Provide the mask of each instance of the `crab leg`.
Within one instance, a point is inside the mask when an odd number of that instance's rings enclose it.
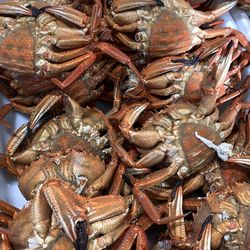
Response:
[[[94,36],[98,31],[99,26],[101,25],[103,9],[102,8],[102,4],[100,0],[95,0],[95,6],[94,4],[91,16],[91,21],[89,31],[90,29],[90,37],[94,37]]]
[[[184,183],[183,190],[183,195],[187,194],[191,194],[192,193],[200,188],[202,188],[203,187],[205,183],[205,179],[204,175],[200,174],[195,175],[193,178],[192,178],[188,180]]]
[[[56,68],[52,71],[60,72],[66,70],[71,69],[76,66],[78,66],[77,67],[68,78],[61,82],[58,80],[52,79],[56,85],[58,85],[62,89],[68,86],[75,80],[83,73],[95,62],[96,58],[96,56],[91,52],[90,51],[88,57],[88,62],[83,56],[76,59],[63,64],[58,65],[54,65],[46,63],[47,62],[42,62],[42,69],[50,72],[52,70],[52,66]],[[94,47],[100,50],[101,50],[102,53],[106,54],[111,57],[123,64],[128,66],[131,70],[142,82],[144,81],[140,74],[129,57],[121,51],[115,47],[109,44],[102,42],[98,42]]]
[[[103,175],[101,176],[90,185],[85,192],[85,194],[89,197],[97,196],[100,192],[102,190],[106,187],[107,187],[111,180],[111,179],[114,175],[117,168],[118,156],[117,158],[116,153],[113,153],[111,162],[109,163]]]
[[[125,174],[126,170],[126,168],[124,164],[120,164],[118,167],[117,171],[116,171],[114,179],[111,187],[109,191],[109,194],[115,195],[119,195],[122,189],[123,183],[124,185],[124,179],[123,181],[122,175]]]
[[[129,226],[128,224],[124,224],[126,225],[122,225],[116,229],[106,234],[105,235],[98,238],[89,242],[88,244],[88,248],[86,249],[106,249],[111,245],[118,239],[120,238],[125,231]]]
[[[215,74],[216,76],[215,87],[205,85],[203,88],[204,92],[205,92],[203,98],[202,98],[198,109],[198,113],[202,115],[210,114],[213,110],[216,105],[217,99],[225,94],[226,89],[225,82],[232,60],[233,53],[233,49],[231,46],[226,56],[222,57],[221,62],[216,69],[216,73]]]
[[[153,0],[136,0],[132,1],[118,1],[116,5],[115,4],[113,10],[116,12],[121,12],[125,9],[126,10],[128,10],[136,8],[148,6],[152,6],[157,5],[157,2]]]
[[[62,82],[56,78],[52,78],[51,81],[60,88],[63,89],[67,87],[71,84],[85,72],[89,67],[93,65],[96,60],[96,56],[91,52],[90,53],[89,51],[88,56],[84,56],[82,62],[78,65],[76,69],[74,69],[66,79]]]
[[[98,42],[100,43],[97,43],[96,48],[100,49],[102,52],[102,53],[106,54],[121,63],[129,67],[132,72],[143,82],[144,82],[144,80],[141,75],[136,68],[132,61],[128,56],[118,49],[110,44],[102,42]]]
[[[2,200],[0,200],[0,211],[1,211],[10,216],[13,217],[15,213],[19,212],[20,210],[17,208],[13,206]]]
[[[1,242],[0,245],[1,249],[6,250],[12,250],[12,248],[8,239],[7,235],[5,233],[1,233],[0,240],[1,238]]]
[[[236,37],[244,48],[246,48],[249,53],[250,49],[250,43],[244,34],[237,30],[235,30],[229,27],[225,27],[225,28],[203,30],[204,34],[206,39],[215,37],[220,36],[224,36],[235,35]]]
[[[172,163],[171,165],[160,170],[154,172],[147,175],[143,178],[136,180],[136,182],[134,184],[136,187],[142,190],[147,189],[154,186],[159,184],[165,181],[174,175],[178,170],[181,165],[181,164],[176,163]]]
[[[142,70],[142,74],[143,74],[145,79],[147,80],[154,77],[162,74],[167,72],[171,70],[176,70],[185,67],[185,65],[183,62],[179,62],[178,58],[179,59],[183,58],[181,57],[176,57],[172,56],[170,57],[165,57],[157,60],[151,63]]]
[[[114,35],[125,45],[133,50],[142,51],[144,48],[143,44],[136,42],[133,40],[128,36],[122,33],[118,33]]]
[[[32,16],[32,11],[24,6],[18,3],[10,2],[3,2],[5,3],[0,3],[0,14],[3,15],[12,15],[16,16],[21,15],[28,16]]]
[[[63,51],[59,53],[53,51],[46,47],[44,47],[42,46],[37,52],[37,54],[41,56],[42,58],[47,60],[51,62],[56,62],[61,63],[80,56],[84,54],[86,54],[86,49],[82,48],[67,51]]]
[[[58,64],[54,64],[47,61],[43,59],[39,59],[36,63],[36,67],[39,69],[40,69],[46,73],[44,73],[45,77],[47,73],[49,76],[52,72],[53,74],[60,73],[70,70],[80,65],[83,67],[82,64],[84,65],[84,71],[80,72],[82,73],[88,69],[95,61],[96,60],[96,56],[91,52],[89,52],[74,59]],[[75,80],[78,76],[73,79]],[[76,71],[74,70],[72,74]]]
[[[122,32],[134,32],[136,31],[138,27],[138,23],[136,22],[130,23],[132,24],[122,25],[123,26],[116,24],[118,23],[115,23],[111,17],[112,16],[107,15],[106,17],[105,15],[105,20],[106,20],[109,26],[111,26],[111,28],[117,31]],[[137,17],[138,16],[136,12],[134,12],[134,17]]]
[[[194,14],[195,18],[193,22],[193,24],[199,27],[200,26],[205,23],[208,23],[214,20],[227,12],[235,6],[236,6],[237,2],[238,1],[227,1],[227,2],[220,4],[215,10],[204,12],[195,10],[193,16]]]
[[[123,175],[125,182],[131,186],[132,186],[132,189],[133,193],[138,201],[142,206],[149,217],[153,222],[159,225],[171,223],[169,222],[174,221],[180,219],[178,218],[182,218],[186,215],[181,214],[183,215],[171,216],[162,218],[156,208],[148,197],[141,191],[140,191],[136,185],[136,183],[133,183],[131,178],[127,175]]]
[[[53,180],[55,181],[50,181],[43,185],[42,190],[45,197],[49,205],[56,214],[56,216],[60,221],[62,225],[65,232],[71,240],[75,242],[77,239],[78,235],[76,222],[79,221],[78,225],[81,227],[82,226],[81,232],[81,237],[85,237],[82,240],[82,248],[86,247],[88,238],[86,231],[87,229],[86,222],[87,218],[86,215],[81,207],[80,201],[75,198],[73,191],[70,189],[66,189],[59,181]],[[68,209],[62,209],[66,207]]]
[[[64,19],[82,28],[86,27],[87,22],[89,21],[89,17],[85,14],[82,12],[67,6],[54,6],[52,7],[47,7],[45,10],[45,12]]]
[[[8,142],[6,149],[7,154],[11,156],[15,153],[16,150],[23,140],[27,134],[28,128],[28,124],[24,124],[11,136]]]
[[[162,135],[156,131],[146,131],[148,130],[140,131],[134,131],[130,130],[132,126],[146,108],[148,107],[149,103],[145,103],[140,105],[139,105],[132,108],[130,110],[127,114],[123,119],[119,127],[120,127],[122,133],[124,137],[130,141],[131,143],[135,143],[137,146],[145,148],[151,148],[154,146],[163,139]]]
[[[147,250],[148,248],[148,240],[146,235],[143,229],[135,225],[132,225],[127,231],[124,236],[122,241],[120,242],[119,246],[116,246],[116,249],[121,250],[127,250],[132,249],[133,244],[137,236],[136,250]]]
[[[112,109],[106,114],[109,118],[111,116],[120,110],[122,99],[121,86],[123,81],[126,76],[126,70],[124,66],[119,65],[114,69],[110,75],[111,75],[111,78],[113,78],[114,85],[113,96],[114,96],[113,105]]]
[[[40,237],[44,242],[43,238],[44,240],[48,234],[51,224],[51,210],[47,201],[45,197],[42,192],[41,187],[36,191],[36,192],[31,204],[32,214],[32,222],[34,230],[35,231],[37,236]]]
[[[45,113],[49,111],[55,104],[62,100],[62,96],[58,95],[51,94],[46,96],[45,96],[34,109],[31,116],[30,115],[29,128],[32,129],[33,129],[37,123]]]

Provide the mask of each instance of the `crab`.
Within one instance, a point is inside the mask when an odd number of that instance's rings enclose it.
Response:
[[[30,200],[35,193],[40,184],[49,180],[59,179],[69,184],[69,185],[74,192],[83,195],[90,196],[96,196],[101,193],[102,190],[107,187],[112,177],[117,165],[117,157],[114,156],[107,166],[106,166],[104,161],[101,161],[99,157],[85,151],[80,152],[70,149],[65,154],[58,152],[53,155],[41,155],[38,160],[32,162],[28,168],[20,173],[18,180],[19,188],[21,192],[27,200]],[[34,178],[30,178],[31,175]]]
[[[43,237],[44,240],[36,236],[34,232],[34,227],[36,227],[36,222],[34,223],[32,211],[32,206],[29,202],[26,207],[21,210],[14,212],[12,216],[11,220],[6,221],[5,225],[6,229],[0,229],[2,231],[6,233],[2,237],[2,246],[9,246],[5,249],[19,249],[17,250],[25,249],[38,248],[55,249],[59,248],[61,249],[70,250],[75,249],[74,245],[70,239],[66,236],[58,226],[58,224],[55,219],[51,220],[50,228],[48,229],[47,236],[45,233]],[[5,208],[1,206],[2,213],[5,213]],[[45,221],[44,225],[48,224]]]
[[[31,114],[35,107],[48,93],[52,93],[60,95],[64,93],[74,99],[82,105],[87,103],[95,99],[100,96],[104,89],[104,80],[110,72],[111,75],[116,61],[112,60],[100,60],[92,65],[89,69],[71,84],[63,90],[54,85],[50,78],[38,77],[37,76],[17,75],[10,81],[1,79],[0,90],[11,102],[1,107],[0,112],[0,122],[7,127],[12,127],[3,119],[12,109],[27,114]],[[71,72],[64,72],[59,77],[59,79],[65,79]]]
[[[249,167],[249,142],[248,140],[250,131],[249,130],[249,126],[250,118],[249,114],[245,115],[243,111],[240,118],[239,123],[236,129],[238,129],[229,136],[226,141],[232,144],[234,148],[233,153],[234,155],[224,162],[216,159],[209,163],[200,171],[193,176],[186,180],[184,184],[184,195],[189,194],[200,188],[202,188],[205,194],[207,191],[214,192],[219,192],[227,186],[232,185],[237,182],[247,182],[250,175]]]
[[[249,246],[249,240],[247,236],[249,233],[249,209],[250,203],[249,201],[250,187],[249,183],[244,182],[242,183],[237,183],[227,186],[222,190],[220,192],[208,193],[206,197],[206,202],[198,209],[197,213],[194,217],[194,226],[198,227],[200,223],[206,216],[211,215],[213,216],[212,223],[212,231],[211,233],[212,237],[211,248],[214,249],[230,249],[234,248],[243,249]]]
[[[233,154],[233,144],[223,142],[231,133],[235,123],[235,119],[239,111],[243,108],[249,108],[249,103],[242,102],[243,94],[234,99],[231,105],[221,115],[216,106],[216,101],[219,95],[220,89],[212,89],[204,94],[199,106],[189,103],[177,102],[154,114],[143,124],[143,128],[137,132],[132,127],[138,118],[149,105],[149,103],[145,103],[139,104],[128,111],[120,124],[120,129],[124,137],[131,143],[137,146],[141,156],[138,160],[133,160],[127,153],[114,136],[111,141],[112,148],[116,151],[121,160],[131,167],[138,168],[151,168],[161,163],[164,167],[147,175],[143,178],[135,181],[131,180],[135,189],[146,189],[158,184],[176,175],[181,179],[186,178],[192,174],[199,171],[215,157],[215,152],[224,161],[228,160]],[[244,83],[248,86],[250,78],[248,77]],[[242,163],[245,159],[244,156],[241,156]],[[248,162],[248,157],[246,157],[246,162]]]
[[[194,10],[185,0],[168,0],[156,1],[152,0],[138,1],[114,0],[111,1],[109,10],[105,18],[110,27],[117,32],[116,37],[124,44],[133,50],[140,51],[154,57],[161,57],[180,54],[186,52],[195,46],[203,43],[205,39],[221,36],[227,36],[233,34],[237,37],[244,47],[249,51],[249,42],[244,35],[237,31],[230,28],[206,29],[204,30],[199,27],[203,24],[208,23],[213,21],[236,5],[237,1],[230,1],[222,3],[218,8],[212,11],[205,12]],[[134,40],[123,33],[135,33],[135,38]]]
[[[133,201],[133,196],[126,197],[111,195],[102,196],[91,198],[81,196],[76,194],[64,183],[55,179],[42,184],[39,188],[28,206],[23,210],[14,215],[13,222],[9,224],[10,236],[10,241],[20,249],[28,247],[30,243],[39,244],[45,246],[49,244],[51,239],[53,240],[59,236],[68,238],[70,242],[75,244],[76,249],[106,249],[124,233],[126,229],[130,229],[125,234],[123,240],[119,245],[121,248],[126,246],[130,250],[137,235],[137,249],[148,249],[147,244],[147,239],[142,226],[146,227],[143,222],[145,220],[139,220],[137,225],[130,226],[129,222],[126,218],[129,211],[129,207]],[[167,206],[163,205],[158,211],[161,215],[165,211]],[[180,216],[170,218],[166,218],[165,223],[180,218]],[[60,231],[56,231],[62,227],[65,234]],[[5,211],[4,205],[1,210]],[[5,232],[4,230],[0,229],[0,231]],[[22,230],[20,233],[20,226]],[[152,225],[152,221],[149,223]]]
[[[8,70],[18,75],[35,75],[52,77],[52,81],[60,88],[66,88],[93,64],[97,59],[99,52],[106,54],[116,59],[123,64],[128,65],[137,76],[142,79],[139,73],[128,56],[112,45],[104,42],[98,42],[97,35],[102,31],[102,5],[100,1],[96,0],[90,17],[74,8],[66,6],[48,6],[44,3],[38,7],[30,5],[24,5],[16,3],[1,3],[0,8],[0,14],[5,15],[21,16],[16,19],[1,16],[1,22],[2,26],[1,35],[4,39],[1,40],[0,59],[0,65],[3,69]],[[74,70],[62,82],[56,78],[58,74],[69,71]]]
[[[249,241],[247,237],[249,233],[249,195],[250,185],[244,182],[240,183],[236,183],[226,186],[219,192],[207,193],[205,200],[201,198],[195,199],[199,202],[199,207],[194,206],[197,213],[193,215],[192,230],[187,235],[187,225],[183,218],[171,222],[169,226],[169,231],[165,232],[169,235],[172,244],[179,249],[231,249],[235,248],[240,249],[244,249],[249,246]],[[181,185],[176,190],[179,194],[175,196],[178,197],[178,202],[174,208],[169,202],[169,214],[176,215],[174,216],[183,214],[183,210],[185,207],[183,200],[183,190]]]
[[[46,248],[54,244],[59,244],[63,237],[66,244],[64,249],[104,249],[109,245],[127,229],[129,225],[123,223],[128,211],[128,206],[125,199],[120,196],[103,196],[89,199],[81,196],[77,196],[70,188],[58,181],[54,180],[42,185],[32,201],[22,210],[14,215],[13,222],[9,223],[9,229],[11,233],[9,237],[11,244],[17,249],[25,249],[33,246]],[[62,233],[61,227],[63,227],[65,234]],[[111,227],[109,223],[113,223]]]
[[[43,99],[38,105],[37,108],[30,118],[29,123],[22,126],[18,129],[16,133],[9,141],[6,150],[7,159],[18,165],[22,168],[32,163],[32,161],[37,160],[40,155],[59,152],[63,153],[70,149],[87,153],[92,154],[98,157],[102,160],[108,160],[111,150],[108,143],[108,135],[105,133],[106,129],[105,124],[101,118],[98,110],[88,108],[82,108],[79,104],[69,97],[50,94]],[[26,138],[30,137],[32,130],[43,115],[54,105],[63,99],[65,104],[65,113],[51,119],[43,124],[33,136],[29,143],[22,146],[23,151],[16,152],[18,148]],[[15,169],[16,175],[19,175],[17,168],[16,171]]]
[[[202,85],[210,79],[218,79],[219,76],[228,92],[237,83],[241,77],[241,71],[247,64],[249,60],[242,58],[238,62],[234,61],[241,55],[242,51],[237,46],[238,42],[235,37],[229,37],[227,38],[217,38],[204,43],[201,47],[191,54],[173,57],[173,56],[161,58],[150,63],[142,70],[142,75],[145,80],[145,87],[144,91],[140,84],[132,88],[132,90],[127,89],[126,94],[128,97],[137,95],[138,99],[138,94],[146,96],[149,95],[148,92],[155,96],[163,97],[162,103],[168,104],[181,98],[193,102],[197,102],[200,100],[202,93]],[[222,79],[221,75],[225,75]],[[169,100],[165,98],[169,96]]]

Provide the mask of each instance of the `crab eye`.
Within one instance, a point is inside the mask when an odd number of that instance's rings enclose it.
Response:
[[[87,246],[88,241],[87,226],[87,222],[85,221],[77,221],[75,225],[76,241],[76,248],[79,250],[85,250]]]

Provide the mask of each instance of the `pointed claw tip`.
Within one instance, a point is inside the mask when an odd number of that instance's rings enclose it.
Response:
[[[181,186],[183,185],[183,180],[178,180],[176,183],[176,184],[171,193],[171,198],[174,199],[176,195],[177,189]]]
[[[76,238],[76,249],[81,250],[85,250],[87,247],[88,240],[87,227],[87,222],[85,221],[79,221],[75,223]]]
[[[213,215],[209,215],[205,220],[202,225],[201,228],[200,232],[199,233],[198,240],[201,240],[202,236],[203,233],[207,225],[212,223],[213,217]]]
[[[125,174],[122,174],[122,176],[125,182],[131,187],[133,187],[134,186],[132,181],[129,175]]]

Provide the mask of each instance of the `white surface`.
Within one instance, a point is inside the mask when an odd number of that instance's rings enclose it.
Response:
[[[19,208],[21,208],[25,204],[25,200],[20,193],[18,188],[14,177],[12,177],[6,173],[6,170],[0,169],[0,198],[12,204]],[[224,26],[229,26],[238,29],[242,32],[246,34],[250,40],[250,21],[248,15],[243,11],[234,9],[228,13],[220,18],[225,20]],[[7,120],[14,126],[14,130],[19,127],[27,121],[24,116],[15,112],[11,112],[7,117]],[[2,152],[10,135],[13,131],[13,130],[7,129],[0,125],[0,151]],[[7,101],[0,93],[0,107],[7,102]],[[243,77],[250,74],[250,67],[244,71]],[[250,95],[249,98],[250,101]]]

